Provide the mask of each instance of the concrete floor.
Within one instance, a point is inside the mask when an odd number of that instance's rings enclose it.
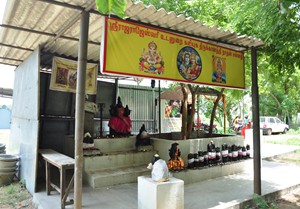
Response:
[[[253,167],[249,165],[249,168],[243,173],[217,178],[206,181],[184,186],[184,205],[185,209],[227,208],[240,208],[239,203],[252,199],[253,191]],[[137,209],[137,183],[125,184],[116,186],[94,189],[88,186],[83,186],[82,208],[95,209]],[[291,187],[295,187],[300,186],[300,166],[298,166],[262,160],[261,181],[262,179],[262,193],[263,195],[284,190],[288,190]],[[59,194],[54,191],[48,197],[43,187],[38,192],[34,194],[34,201],[39,207],[39,209],[59,209],[60,205]],[[268,144],[263,144],[261,149],[263,158],[290,152],[296,149],[300,149],[300,147]],[[65,208],[75,208],[72,204]],[[70,197],[73,198],[73,193],[71,192]]]

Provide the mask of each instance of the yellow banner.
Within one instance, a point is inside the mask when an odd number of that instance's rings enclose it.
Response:
[[[156,79],[172,80],[173,81],[199,84],[224,87],[244,89],[245,85],[244,53],[205,42],[189,37],[139,24],[113,18],[106,17],[105,22],[105,30],[101,47],[101,56],[103,60],[101,68],[102,73],[124,75],[138,77],[146,77]]]
[[[53,90],[76,93],[77,69],[77,61],[70,60],[62,58],[57,57],[53,57],[52,67],[52,71],[50,85],[50,89]],[[86,75],[86,94],[96,94],[97,88],[97,68],[98,68],[96,64],[89,64],[88,62],[87,66]]]

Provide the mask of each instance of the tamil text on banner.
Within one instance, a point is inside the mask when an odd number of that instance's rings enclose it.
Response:
[[[158,29],[140,24],[118,19],[105,17],[105,29],[101,46],[101,54],[102,62],[101,69],[102,73],[113,74],[160,79],[207,85],[233,88],[244,89],[245,85],[244,53],[205,42],[197,39]]]
[[[53,90],[68,92],[72,92],[74,93],[76,92],[77,70],[77,62],[75,61],[62,58],[58,57],[53,57],[52,70],[50,85],[50,89]],[[97,88],[97,71],[98,67],[96,64],[92,64],[88,63],[87,65],[86,74],[86,94],[96,94]]]

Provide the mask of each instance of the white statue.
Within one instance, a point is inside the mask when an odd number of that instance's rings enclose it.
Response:
[[[169,181],[169,171],[167,165],[165,161],[161,159],[160,158],[158,154],[155,154],[152,159],[151,163],[149,163],[147,168],[153,171],[151,173],[151,177],[154,181],[158,182],[162,182]]]

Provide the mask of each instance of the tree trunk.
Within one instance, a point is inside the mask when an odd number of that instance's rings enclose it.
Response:
[[[187,139],[187,101],[188,95],[186,87],[186,85],[181,83],[181,87],[183,95],[182,113],[182,139]]]
[[[215,102],[214,101],[214,106],[212,111],[210,123],[210,127],[208,136],[211,137],[212,135],[213,126],[214,120],[216,114],[216,110],[219,102],[222,97],[223,93],[225,89],[223,88],[222,88]]]
[[[190,121],[189,119],[188,123],[187,138],[190,138],[191,136],[194,125],[194,121],[195,109],[195,99],[196,93],[199,87],[200,86],[197,86],[193,89],[191,84],[188,84],[188,87],[191,93],[192,97],[192,103],[190,115]]]
[[[282,109],[280,101],[279,101],[275,95],[271,92],[269,94],[273,97],[276,102],[278,106],[278,117],[282,120],[283,120],[282,115]]]

